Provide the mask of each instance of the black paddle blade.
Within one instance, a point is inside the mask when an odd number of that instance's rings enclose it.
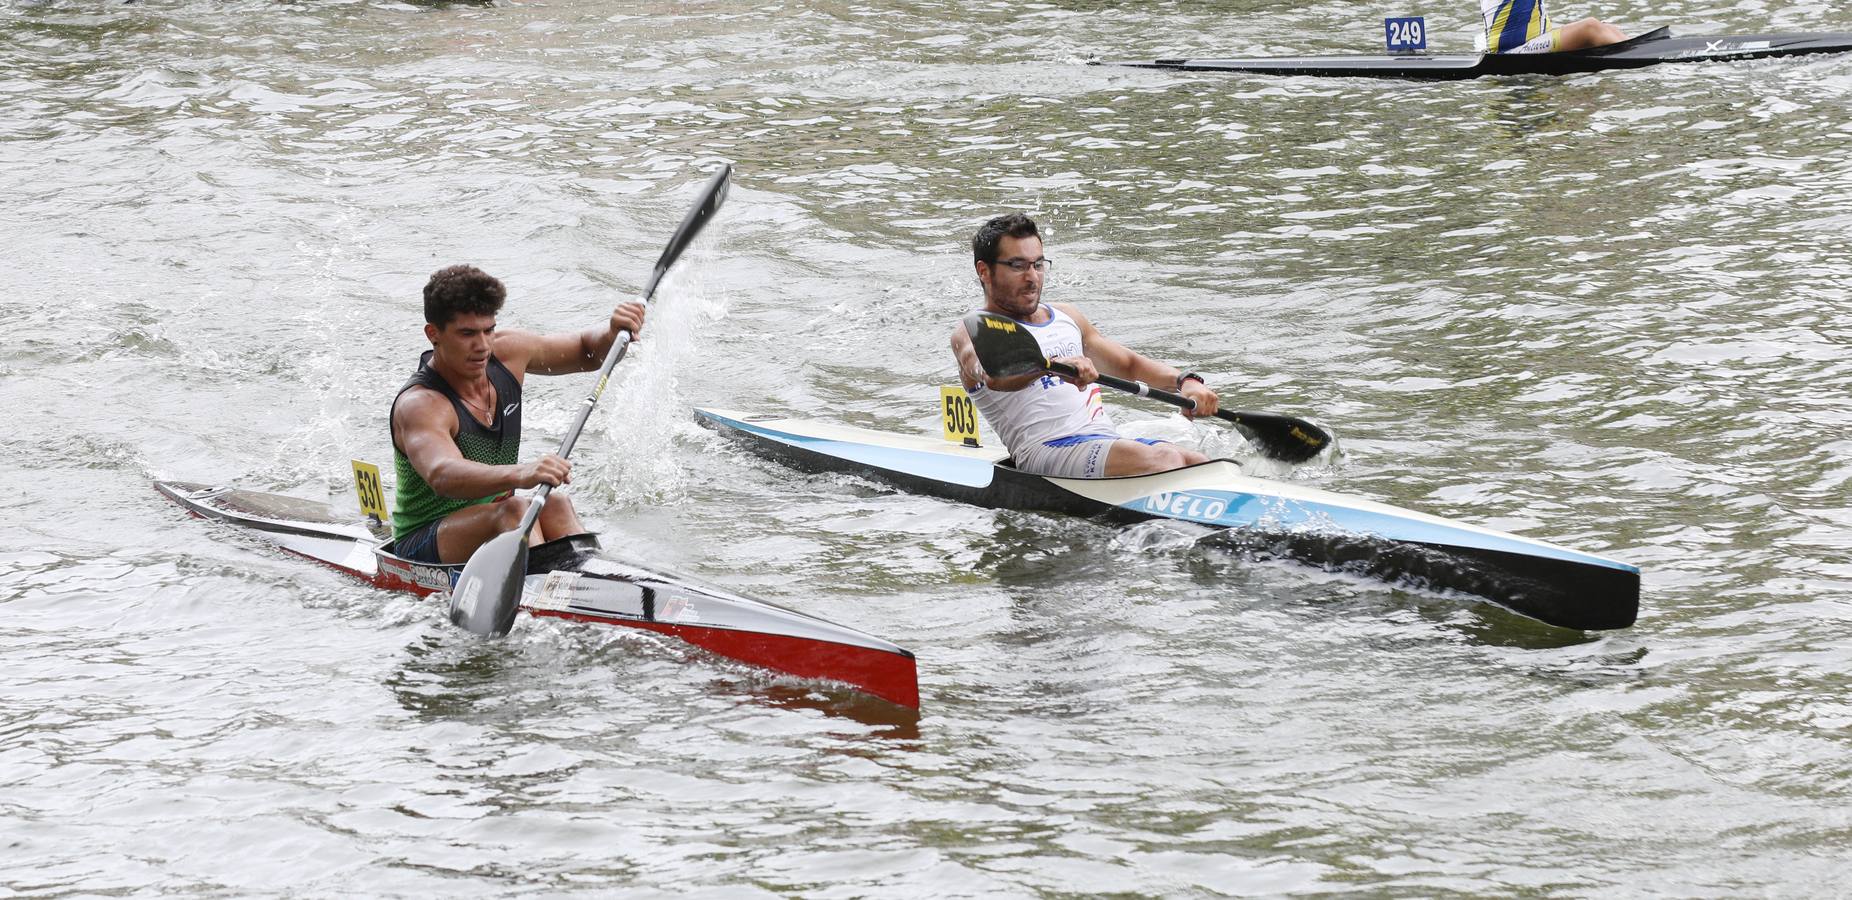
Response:
[[[1306,420],[1271,413],[1237,412],[1222,410],[1216,416],[1234,424],[1244,436],[1267,456],[1287,462],[1297,463],[1309,460],[1329,445],[1331,439],[1328,433]]]
[[[501,534],[479,547],[469,560],[452,590],[450,616],[453,623],[479,636],[500,637],[508,633],[518,612],[525,575],[528,548],[524,530],[512,530]]]
[[[704,185],[700,196],[671,237],[656,265],[646,288],[642,295],[646,300],[653,295],[659,282],[724,202],[730,184],[731,164],[724,164]]]
[[[1011,319],[982,311],[973,311],[964,318],[963,322],[981,364],[990,377],[1003,378],[1046,371],[1047,360],[1039,344],[1023,325]]]

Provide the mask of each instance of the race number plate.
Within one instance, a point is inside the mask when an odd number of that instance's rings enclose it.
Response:
[[[379,469],[373,464],[358,460],[352,460],[355,490],[362,513],[375,521],[384,522],[389,516],[384,497]]]
[[[960,386],[940,386],[943,432],[946,440],[974,447],[979,446],[978,415],[973,402]]]
[[[1387,51],[1391,53],[1411,53],[1425,50],[1427,45],[1424,16],[1392,17],[1384,19]]]

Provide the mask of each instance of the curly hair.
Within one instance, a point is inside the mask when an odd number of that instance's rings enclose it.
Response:
[[[423,291],[425,321],[442,329],[461,314],[493,315],[499,312],[506,299],[506,289],[501,281],[472,265],[454,265],[439,270],[432,274]]]

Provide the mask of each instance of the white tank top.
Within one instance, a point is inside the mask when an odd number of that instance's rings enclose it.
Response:
[[[980,385],[970,395],[985,420],[1014,453],[1021,448],[1078,435],[1119,436],[1103,404],[1099,385],[1079,387],[1047,374],[1018,392],[991,391]],[[1049,322],[1039,325],[1023,323],[1048,358],[1082,356],[1081,332],[1073,318],[1051,305],[1043,305],[1053,315]]]

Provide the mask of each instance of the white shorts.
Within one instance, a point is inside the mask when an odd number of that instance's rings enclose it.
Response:
[[[1107,462],[1113,442],[1122,438],[1112,435],[1079,435],[1035,445],[1013,454],[1015,468],[1026,473],[1071,478],[1096,479],[1106,477]],[[1165,441],[1141,438],[1138,442],[1154,445]]]

